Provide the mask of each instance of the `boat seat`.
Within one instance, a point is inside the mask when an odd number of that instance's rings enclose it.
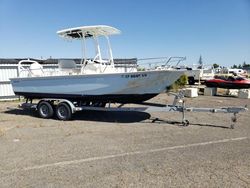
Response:
[[[76,64],[74,60],[68,59],[59,59],[58,61],[58,65],[59,69],[63,70],[64,69],[76,69]]]
[[[42,65],[37,62],[35,62],[31,64],[29,68],[30,72],[28,76],[33,77],[38,77],[43,75],[44,74],[43,67]]]
[[[80,69],[77,69],[77,66],[75,61],[71,59],[59,59],[58,62],[58,67],[60,71],[69,73],[70,74],[75,73],[79,73],[80,71]]]
[[[97,67],[96,63],[92,62],[88,62],[84,67],[83,72],[81,73],[88,74],[93,74],[100,73],[99,64]]]

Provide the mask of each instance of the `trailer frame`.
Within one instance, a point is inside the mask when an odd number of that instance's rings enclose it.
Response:
[[[175,96],[172,105],[159,104],[155,103],[150,103],[146,102],[138,103],[137,104],[145,106],[137,107],[122,107],[126,104],[122,104],[117,107],[111,107],[111,103],[107,103],[106,107],[100,106],[83,106],[85,105],[79,106],[76,101],[71,101],[67,99],[47,98],[42,99],[36,104],[32,103],[32,100],[26,99],[26,102],[21,104],[19,107],[22,108],[33,108],[39,112],[40,117],[45,118],[50,118],[56,111],[56,115],[59,120],[67,120],[71,119],[72,114],[77,112],[86,110],[91,111],[99,111],[122,112],[128,111],[147,112],[181,112],[182,115],[181,120],[181,126],[187,126],[190,124],[188,119],[186,117],[186,112],[196,112],[219,113],[228,113],[232,114],[230,128],[233,129],[237,121],[237,116],[240,112],[244,112],[248,110],[247,106],[243,107],[226,107],[214,108],[192,107],[186,107],[184,96],[184,91],[182,90],[178,93],[169,93]],[[47,116],[41,115],[42,111],[46,113],[48,109],[54,111]],[[49,104],[52,106],[42,109],[41,104],[45,105]],[[157,117],[152,123],[157,121],[158,119]]]

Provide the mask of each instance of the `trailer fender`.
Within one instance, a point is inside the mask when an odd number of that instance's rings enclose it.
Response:
[[[68,104],[71,110],[72,114],[76,112],[74,104],[70,101],[66,99],[59,99],[58,104],[59,104],[63,102]]]

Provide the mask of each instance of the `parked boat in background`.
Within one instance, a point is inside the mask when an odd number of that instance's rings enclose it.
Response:
[[[206,86],[209,87],[223,88],[230,89],[245,89],[250,88],[250,80],[242,77],[235,77],[231,76],[227,77],[218,77],[218,76],[213,79],[207,80],[205,83]]]
[[[197,65],[193,64],[192,66],[189,66],[181,64],[182,62],[186,60],[186,57],[179,57],[173,56],[175,57],[166,57],[150,58],[138,59],[138,65],[141,66],[141,69],[146,70],[180,70],[185,72],[183,73],[187,76],[189,85],[193,85],[196,83],[203,83],[203,82],[212,78],[215,76],[215,69],[210,65]],[[149,65],[145,68],[142,68],[144,64]]]

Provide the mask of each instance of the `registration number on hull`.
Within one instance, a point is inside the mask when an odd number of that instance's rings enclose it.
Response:
[[[145,73],[141,73],[143,74],[129,74],[121,75],[122,78],[136,78],[147,77],[147,74]]]

